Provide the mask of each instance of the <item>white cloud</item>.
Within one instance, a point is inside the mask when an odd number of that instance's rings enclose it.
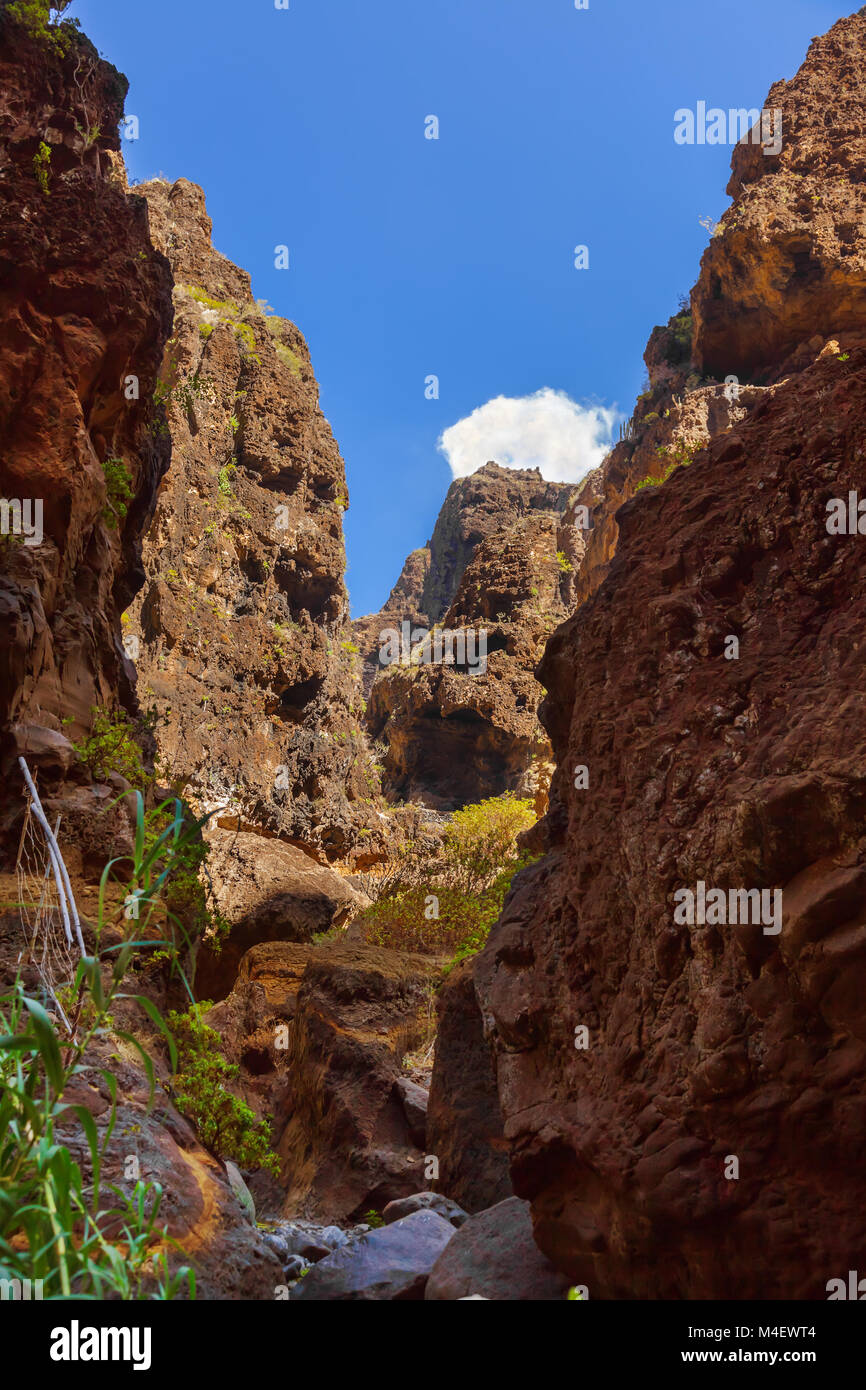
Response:
[[[508,468],[540,468],[543,477],[550,481],[576,483],[599,464],[612,446],[611,433],[621,414],[616,410],[593,405],[580,405],[562,391],[544,388],[531,395],[519,398],[496,397],[444,431],[436,445],[448,460],[454,479],[469,476],[491,459]]]

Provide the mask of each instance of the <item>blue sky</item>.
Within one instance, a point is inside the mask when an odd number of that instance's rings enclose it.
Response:
[[[673,113],[682,106],[760,107],[772,82],[797,71],[811,38],[860,5],[832,0],[589,0],[589,10],[575,11],[573,0],[291,0],[287,11],[265,0],[79,0],[72,10],[99,49],[131,80],[127,109],[140,119],[140,140],[123,144],[131,177],[188,177],[205,187],[217,248],[251,272],[254,292],[297,323],[308,339],[325,409],[345,459],[352,507],[346,516],[349,587],[356,616],[380,607],[408,551],[426,541],[453,474],[436,443],[442,433],[495,397],[524,397],[549,387],[581,403],[630,412],[644,377],[642,352],[653,324],[665,321],[694,282],[708,235],[698,219],[722,215],[731,148],[675,145]],[[275,245],[290,247],[291,269],[274,269]],[[590,247],[590,269],[574,269],[574,246]],[[423,138],[428,115],[440,119],[439,141]],[[439,400],[425,399],[425,379],[439,376]]]

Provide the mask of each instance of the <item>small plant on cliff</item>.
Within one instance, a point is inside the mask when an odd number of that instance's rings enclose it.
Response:
[[[176,1041],[179,1061],[178,1071],[174,1082],[175,1100],[178,1107],[193,1123],[203,1143],[221,1158],[234,1160],[240,1167],[265,1170],[279,1176],[279,1160],[271,1149],[271,1127],[267,1120],[257,1121],[251,1107],[225,1088],[239,1076],[239,1068],[224,1058],[219,1034],[204,1022],[204,1014],[213,1006],[209,1001],[191,1004],[186,1013],[170,1012],[166,1020]]]
[[[693,327],[693,321],[689,303],[685,298],[681,296],[678,314],[671,317],[666,326],[667,344],[662,356],[669,366],[676,367],[688,362],[691,356]]]
[[[16,0],[7,9],[8,17],[25,28],[33,39],[49,44],[62,55],[68,53],[76,30],[80,28],[80,23],[77,19],[61,20],[74,0],[57,0],[56,4],[45,0]]]
[[[218,475],[218,490],[221,497],[229,499],[234,498],[233,485],[233,481],[237,471],[236,463],[233,461],[220,468]]]
[[[136,739],[137,728],[124,710],[113,711],[93,707],[91,732],[84,740],[73,745],[80,760],[88,767],[96,781],[105,782],[112,773],[120,773],[134,788],[143,789],[153,780],[142,765],[142,751]]]
[[[671,451],[661,445],[656,451],[658,457],[671,460],[661,477],[655,478],[648,476],[636,483],[635,491],[648,487],[658,486],[665,482],[677,469],[691,465],[694,460],[694,455],[685,444],[681,444],[671,458]]]
[[[107,458],[102,465],[107,491],[106,502],[102,512],[102,517],[109,529],[114,529],[126,518],[129,502],[133,495],[130,472],[121,458]]]
[[[50,196],[49,182],[52,148],[45,142],[41,140],[36,154],[33,157],[34,170],[38,185],[45,196]]]
[[[556,557],[559,568],[562,573],[570,573],[574,570],[572,565],[563,551],[557,551]]]
[[[283,343],[278,342],[274,344],[277,355],[289,368],[292,375],[298,377],[302,376],[301,363],[300,358],[295,354],[293,350]]]

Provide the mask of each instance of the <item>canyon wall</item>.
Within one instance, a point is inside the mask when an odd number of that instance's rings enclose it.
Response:
[[[38,41],[8,17],[0,11],[0,436],[0,493],[9,504],[25,503],[34,529],[31,537],[16,529],[14,512],[0,541],[0,724],[7,789],[1,826],[7,841],[22,805],[16,756],[23,751],[55,789],[75,761],[68,738],[89,731],[94,707],[135,707],[134,673],[121,644],[120,615],[141,579],[140,539],[167,456],[165,442],[151,431],[153,390],[171,320],[171,278],[168,264],[150,240],[145,200],[129,195],[117,152],[126,81],[83,37],[71,31],[64,48]]]
[[[734,151],[733,205],[707,252],[690,307],[693,341],[665,343],[688,319],[656,333],[647,354],[652,371],[661,351],[686,378],[649,430],[678,430],[654,472],[676,465],[663,485],[637,489],[627,439],[591,482],[593,530],[576,587],[581,605],[551,639],[538,675],[549,692],[540,712],[557,756],[549,812],[532,842],[547,855],[521,874],[473,974],[495,1067],[516,1193],[531,1200],[537,1243],[568,1276],[600,1298],[824,1298],[828,1281],[856,1266],[864,1239],[866,1132],[866,968],[862,626],[866,617],[866,562],[861,534],[828,530],[828,504],[866,492],[866,242],[862,209],[866,129],[866,15],[860,12],[815,41],[798,76],[773,88],[767,104],[782,109],[785,139],[778,159],[744,146]],[[779,932],[735,907],[734,920],[685,918],[682,892],[781,889]],[[438,1082],[459,1102],[460,1079],[454,1069]],[[722,394],[728,374],[741,378],[739,399]]]
[[[154,236],[170,262],[174,279],[174,328],[159,378],[171,443],[171,459],[144,544],[145,584],[126,616],[126,638],[136,652],[140,700],[156,712],[161,776],[203,811],[219,811],[218,826],[259,832],[302,844],[322,859],[348,856],[362,826],[369,828],[379,791],[377,774],[358,723],[362,710],[360,664],[349,624],[342,519],[348,500],[342,457],[321,410],[307,346],[296,327],[253,299],[249,276],[214,249],[202,189],[182,178],[172,185],[157,179],[143,186]]]

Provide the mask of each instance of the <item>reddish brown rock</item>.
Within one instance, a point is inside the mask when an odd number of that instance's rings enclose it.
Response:
[[[372,805],[379,793],[377,774],[357,721],[363,709],[359,660],[349,623],[342,518],[348,499],[342,456],[322,413],[307,345],[298,329],[253,299],[249,275],[213,249],[203,190],[183,178],[172,185],[157,179],[143,186],[155,239],[170,260],[175,282],[173,334],[160,373],[173,455],[144,546],[145,585],[126,616],[127,640],[136,647],[139,698],[161,716],[156,733],[162,776],[202,811],[217,811],[222,826],[257,829],[308,845],[330,860],[349,856],[360,830],[379,832]]]
[[[792,253],[784,183],[771,173],[743,188],[693,297],[699,360],[714,371],[760,368],[774,385],[743,392],[726,431],[708,423],[706,447],[658,487],[643,489],[617,510],[604,561],[585,577],[582,607],[552,637],[538,675],[550,692],[541,710],[558,762],[542,836],[551,852],[520,879],[474,971],[482,1008],[497,1049],[497,1077],[516,1193],[532,1202],[536,1242],[566,1275],[600,1298],[826,1298],[827,1282],[855,1266],[866,1236],[866,1040],[863,884],[866,874],[862,629],[866,616],[866,553],[861,536],[828,533],[828,501],[866,493],[866,316],[857,308],[857,261],[816,213],[821,266],[785,299],[774,298],[779,268]],[[842,91],[849,107],[866,80],[866,14],[836,24],[779,99],[790,103],[791,159],[808,159],[839,233],[845,228],[833,169],[866,157],[863,122],[827,126],[836,91],[828,54],[842,55]],[[692,925],[675,920],[676,894],[701,882],[725,890],[783,890],[782,933],[765,935],[762,924]],[[708,266],[724,272],[742,205],[745,227],[758,197],[765,198],[762,224],[716,297]],[[711,345],[752,327],[733,362]],[[746,285],[775,321],[741,315]],[[824,296],[845,285],[834,319]],[[808,282],[816,289],[808,316],[800,298]],[[615,464],[607,461],[601,486],[613,488]],[[801,136],[810,121],[820,128],[820,141]],[[574,784],[580,767],[590,772],[586,790]],[[683,407],[708,389],[694,383]],[[835,334],[809,337],[827,321]]]
[[[140,539],[165,460],[164,445],[150,435],[153,387],[171,320],[169,268],[150,240],[145,201],[129,193],[116,155],[126,80],[99,56],[85,37],[71,32],[67,55],[28,36],[4,11],[0,15],[0,152],[0,496],[42,506],[42,543],[30,545],[22,534],[0,538],[0,717],[8,768],[17,749],[7,734],[13,723],[34,724],[60,732],[62,720],[73,718],[73,733],[89,727],[92,706],[134,705],[129,670],[120,641],[120,611],[130,598],[140,575]],[[111,506],[105,468],[124,470],[130,495],[123,507]],[[13,816],[20,805],[16,774],[4,809]],[[37,167],[33,162],[43,146],[50,152]],[[81,134],[99,128],[94,139]]]
[[[866,615],[866,556],[859,537],[828,536],[826,499],[866,489],[866,350],[858,347],[844,364],[832,350],[811,371],[780,386],[739,430],[658,489],[621,509],[619,547],[607,582],[553,638],[540,672],[550,691],[544,712],[558,756],[547,828],[554,851],[523,876],[483,956],[478,976],[499,1044],[498,1077],[516,1191],[532,1201],[538,1244],[569,1275],[600,1297],[822,1297],[826,1281],[847,1269],[864,1241],[866,1034],[862,908],[864,780],[862,681],[858,633]],[[724,888],[783,889],[786,919],[778,939],[753,926],[685,927],[674,923],[675,892],[699,882]],[[589,790],[576,791],[570,774],[579,764],[589,767]],[[739,661],[723,657],[729,634],[740,638]],[[589,1048],[575,1049],[577,1025],[588,1028]],[[731,1155],[739,1161],[739,1180],[725,1177]]]
[[[343,942],[325,942],[318,946],[272,943],[256,946],[244,956],[233,994],[207,1014],[207,1021],[221,1033],[230,1059],[240,1064],[243,1094],[260,1111],[274,1116],[275,1147],[283,1162],[279,1184],[256,1176],[251,1184],[263,1210],[335,1220],[360,1219],[371,1207],[379,1211],[391,1200],[413,1194],[425,1186],[424,1155],[411,1141],[415,1125],[407,1115],[399,1082],[403,1057],[419,1041],[423,1011],[437,966],[427,958]],[[283,1026],[285,1046],[276,1046]]]
[[[400,575],[381,611],[355,620],[353,624],[353,639],[362,654],[364,693],[368,697],[374,681],[382,671],[381,656],[385,632],[390,629],[400,631],[404,622],[408,622],[413,630],[430,627],[428,616],[421,608],[423,592],[430,564],[430,549],[425,547],[409,553]]]
[[[427,1141],[429,1152],[437,1157],[439,1174],[436,1187],[471,1213],[490,1207],[512,1195],[507,1144],[503,1135],[503,1121],[496,1085],[493,1050],[484,1037],[482,1017],[476,997],[472,961],[463,962],[448,975],[440,989],[438,1003],[439,1023],[427,1115]]]
[[[252,946],[269,941],[310,942],[315,935],[345,926],[368,901],[328,866],[319,864],[298,847],[250,833],[215,830],[209,836],[208,872],[214,883],[217,909],[233,926],[217,950],[206,943],[199,953],[195,978],[196,992],[201,999],[221,1000],[230,992],[236,981],[241,958]]]
[[[785,364],[818,334],[817,348],[830,336],[862,333],[866,314],[866,96],[863,78],[864,14],[862,9],[813,42],[806,62],[790,81],[774,84],[764,104],[765,111],[781,112],[781,151],[766,156],[759,144],[745,143],[736,146],[728,192],[734,201],[704,257],[693,301],[695,316],[695,358],[701,370],[724,376],[732,372],[745,381],[776,379],[786,369]]]
[[[517,525],[497,514],[499,528],[478,543],[440,625],[433,629],[433,643],[441,630],[442,651],[449,661],[426,660],[423,645],[416,645],[411,663],[388,665],[372,687],[367,722],[371,734],[387,743],[382,781],[391,794],[445,811],[507,791],[533,796],[545,794],[550,774],[550,746],[536,716],[542,692],[533,674],[548,635],[566,612],[565,598],[573,567],[564,550],[567,525],[559,513],[531,510]],[[507,471],[488,464],[484,469],[497,487]],[[462,634],[467,660],[460,666],[460,651],[452,634]],[[517,475],[539,488],[538,474]],[[573,533],[573,554],[578,555],[580,539]]]

